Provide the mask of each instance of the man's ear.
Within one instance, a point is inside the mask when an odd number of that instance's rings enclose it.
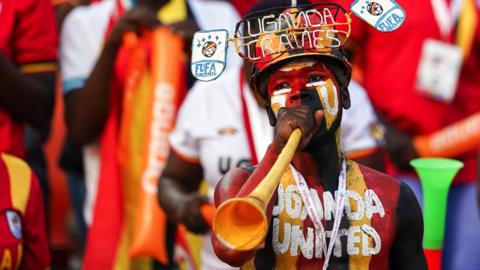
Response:
[[[342,88],[341,93],[341,97],[342,107],[345,109],[349,109],[351,105],[350,99],[350,95],[347,86],[346,86]]]
[[[269,120],[270,125],[273,127],[275,127],[277,122],[277,119],[274,112],[273,111],[270,106],[267,105],[266,108],[267,113]]]

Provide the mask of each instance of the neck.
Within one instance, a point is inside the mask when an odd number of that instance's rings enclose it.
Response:
[[[340,143],[340,129],[339,129],[333,134],[328,134],[325,138],[317,139],[313,139],[306,149],[306,153],[312,158],[317,170],[317,182],[324,186],[325,190],[336,190],[338,185],[338,179],[341,168],[342,151]]]

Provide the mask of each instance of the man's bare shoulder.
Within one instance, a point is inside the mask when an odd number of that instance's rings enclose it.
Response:
[[[353,161],[349,160],[347,164],[352,164],[352,166],[357,165],[360,170],[365,181],[366,181],[367,185],[370,184],[374,185],[381,184],[388,184],[393,185],[398,187],[400,185],[400,181],[397,179],[389,175],[371,168],[360,164]]]

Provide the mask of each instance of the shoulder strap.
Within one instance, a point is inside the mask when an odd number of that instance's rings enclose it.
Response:
[[[10,186],[10,191],[12,203],[12,206],[23,214],[25,213],[26,208],[28,201],[31,186],[31,182],[32,172],[29,166],[22,160],[16,157],[3,153],[2,152],[1,157],[7,169],[9,178]]]

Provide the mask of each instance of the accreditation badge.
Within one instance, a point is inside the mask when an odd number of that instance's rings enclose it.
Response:
[[[392,0],[357,0],[352,3],[350,7],[352,12],[358,17],[365,21],[372,26],[378,30],[382,32],[389,32],[393,31],[397,29],[402,25],[405,20],[406,16],[405,12],[402,7]]]
[[[226,65],[226,55],[228,39],[228,34],[227,30],[221,29],[220,30],[202,31],[196,32],[193,38],[192,48],[191,71],[194,77],[202,81],[210,81],[219,77],[224,70]]]
[[[418,69],[416,86],[420,92],[441,101],[448,102],[452,101],[455,95],[461,68],[463,54],[461,50],[458,46],[432,39],[427,39],[424,43]]]

